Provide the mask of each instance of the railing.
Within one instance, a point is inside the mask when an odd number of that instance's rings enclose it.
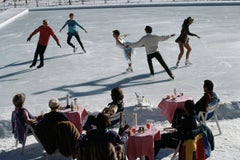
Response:
[[[88,5],[115,4],[140,4],[149,3],[168,2],[218,2],[222,0],[2,0],[4,1],[0,2],[0,11],[4,10],[8,8],[27,8],[44,7],[63,6],[75,6]],[[223,2],[239,2],[239,0],[226,0]]]

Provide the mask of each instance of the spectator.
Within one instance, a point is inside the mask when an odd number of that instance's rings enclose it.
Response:
[[[213,82],[210,80],[204,80],[203,88],[204,92],[204,95],[196,102],[195,106],[196,114],[197,114],[201,111],[207,112],[206,111],[206,110],[209,104],[212,105],[216,104],[218,102],[218,98],[216,94],[213,90],[214,86]]]
[[[59,112],[59,106],[60,104],[58,99],[54,98],[52,99],[50,99],[49,102],[49,108],[52,110],[48,113],[44,114],[44,116],[42,120],[42,123],[45,123],[49,125],[54,125],[58,122],[63,121],[69,121],[65,114],[61,112]]]
[[[195,136],[192,134],[192,130],[196,129],[199,127],[197,121],[197,116],[195,115],[194,108],[194,102],[190,100],[187,100],[185,103],[185,112],[184,110],[175,112],[173,123],[174,123],[173,127],[174,127],[172,132],[166,133],[161,134],[161,139],[157,141],[154,142],[154,145],[155,155],[159,152],[160,148],[167,148],[165,147],[172,148],[177,148],[178,142],[178,140],[182,140],[182,141],[186,139],[192,138]]]
[[[97,144],[95,145],[102,144],[106,144],[110,143],[114,145],[119,159],[124,160],[125,158],[123,143],[120,137],[117,132],[108,128],[110,125],[110,120],[108,115],[101,113],[99,113],[96,118],[96,129],[92,129],[85,133],[87,134],[85,135],[80,139],[79,146],[85,147],[92,144]],[[105,156],[107,155],[102,155]]]
[[[123,112],[124,110],[124,103],[123,98],[124,100],[124,95],[122,89],[120,87],[116,87],[111,90],[111,96],[112,102],[107,105],[108,106],[104,108],[102,112],[102,113],[107,114],[109,114],[110,115],[111,125],[112,126],[119,122],[120,112]],[[112,118],[115,117],[117,118]]]
[[[33,126],[38,122],[36,121],[42,117],[40,116],[33,116],[24,106],[25,101],[26,97],[24,93],[18,93],[20,94],[16,94],[13,98],[12,101],[15,107],[15,109],[12,113],[12,123],[13,133],[17,134],[16,135],[15,137],[17,137],[20,143],[23,143],[25,135],[26,129],[26,124],[30,124]]]

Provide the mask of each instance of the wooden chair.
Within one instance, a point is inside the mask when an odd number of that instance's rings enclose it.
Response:
[[[206,121],[210,120],[210,119],[214,118],[215,121],[218,128],[219,134],[220,136],[222,132],[221,133],[221,129],[218,121],[217,113],[217,109],[219,108],[220,103],[219,99],[218,102],[214,105],[213,106],[209,105],[206,112],[200,111],[198,115],[201,120],[202,120],[205,125],[206,125]]]

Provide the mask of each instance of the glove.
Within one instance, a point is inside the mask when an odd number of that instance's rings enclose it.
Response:
[[[28,36],[27,41],[30,41],[31,39],[31,37],[29,37]]]

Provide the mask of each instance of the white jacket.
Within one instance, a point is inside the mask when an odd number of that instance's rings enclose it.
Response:
[[[145,47],[145,48],[147,55],[150,54],[154,53],[158,51],[159,51],[158,44],[159,41],[164,41],[170,38],[172,36],[170,35],[164,36],[152,35],[151,33],[147,33],[147,35],[143,36],[140,40],[134,43],[129,44],[129,47],[135,48],[138,47]]]

